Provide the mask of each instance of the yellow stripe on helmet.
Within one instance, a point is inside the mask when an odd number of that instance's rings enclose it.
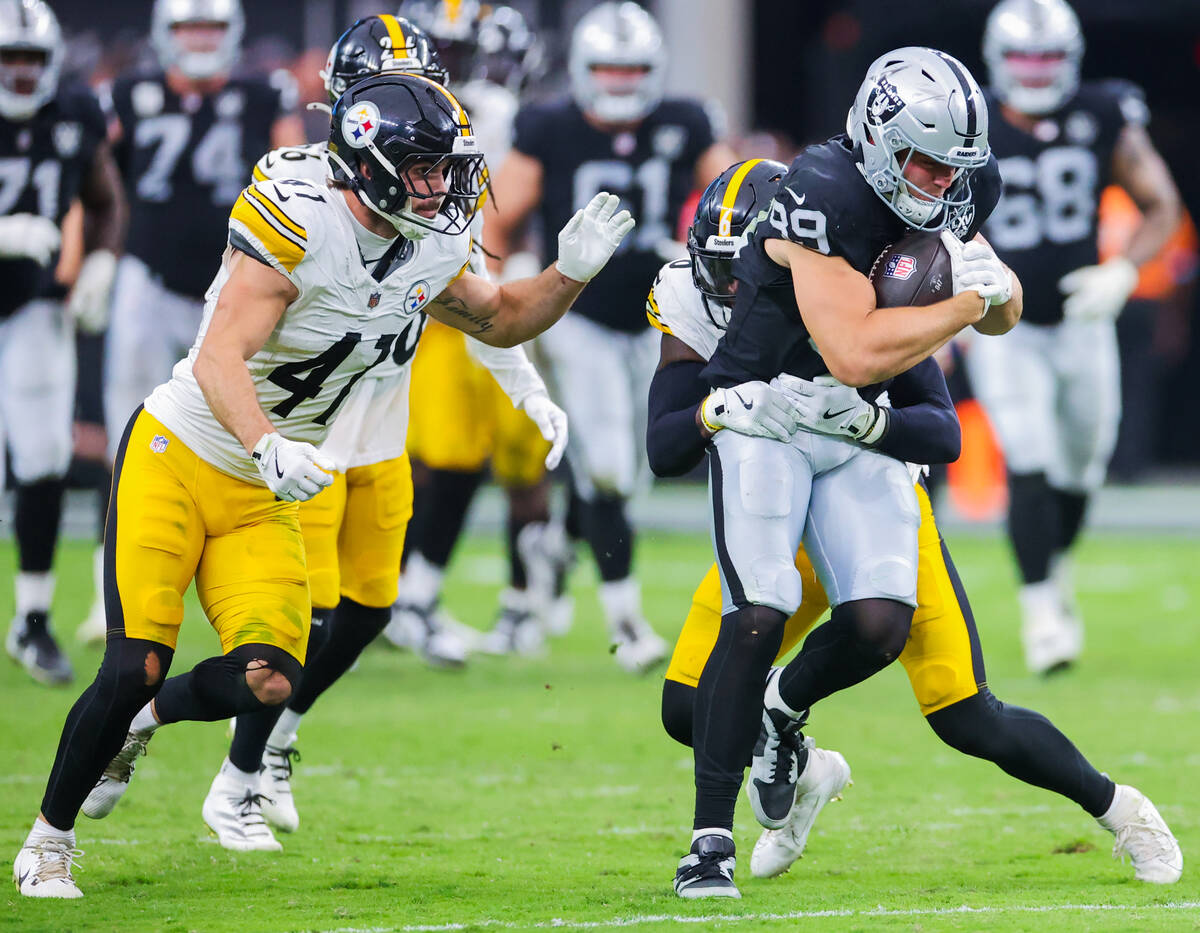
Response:
[[[730,180],[723,197],[720,209],[718,228],[718,235],[725,237],[732,236],[731,226],[734,206],[738,192],[745,177],[752,168],[763,160],[758,158],[745,161]]]
[[[396,16],[389,14],[380,14],[378,18],[383,22],[387,30],[394,56],[399,52],[407,48],[407,41],[402,28]]]
[[[470,120],[461,104],[451,92],[439,83],[423,75],[414,75],[412,76],[426,81],[438,92],[450,102],[456,122],[460,127],[460,136],[471,136]]]

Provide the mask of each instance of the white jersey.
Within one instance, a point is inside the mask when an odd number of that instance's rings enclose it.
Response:
[[[231,475],[261,485],[261,476],[240,444],[213,416],[191,369],[228,275],[233,251],[243,251],[286,276],[299,292],[262,348],[246,361],[261,406],[284,437],[321,446],[348,399],[356,412],[368,390],[373,397],[377,381],[400,387],[403,383],[426,319],[424,308],[467,268],[471,237],[434,235],[412,243],[412,254],[377,282],[364,266],[356,238],[355,220],[340,191],[294,178],[254,183],[243,191],[230,214],[228,246],[219,271],[208,292],[200,331],[187,357],[175,366],[171,379],[148,396],[145,407],[206,462]],[[407,404],[401,404],[387,430],[402,448],[407,420]],[[364,377],[386,365],[394,375],[359,386]]]
[[[706,360],[710,359],[728,326],[731,309],[705,297],[695,286],[692,279],[690,260],[682,259],[668,263],[660,269],[647,298],[646,311],[650,324],[659,330],[677,338]]]

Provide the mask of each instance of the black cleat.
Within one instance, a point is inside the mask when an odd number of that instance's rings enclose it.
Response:
[[[70,663],[57,644],[49,630],[49,615],[43,611],[31,611],[23,618],[14,618],[6,640],[6,648],[13,660],[22,665],[35,680],[48,685],[60,685],[70,683],[73,679],[73,670]]]
[[[736,862],[734,841],[728,837],[716,834],[700,836],[693,842],[689,853],[680,861],[674,880],[674,892],[682,898],[693,899],[716,897],[741,898],[740,893],[735,884],[733,878]]]

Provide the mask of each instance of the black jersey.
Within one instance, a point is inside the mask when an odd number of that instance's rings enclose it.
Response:
[[[158,70],[121,77],[112,87],[112,109],[121,129],[121,139],[115,150],[130,202],[130,222],[125,251],[141,259],[169,290],[192,297],[202,297],[210,283],[215,262],[226,244],[229,214],[257,159],[272,147],[271,128],[275,121],[292,109],[291,93],[261,77],[233,78],[216,94],[180,96],[169,88],[164,74]]]
[[[1097,263],[1097,213],[1102,190],[1109,184],[1114,146],[1125,124],[1145,122],[1146,107],[1137,88],[1122,81],[1084,83],[1075,96],[1058,112],[1039,121],[1031,134],[1005,120],[999,101],[989,93],[989,111],[993,116],[989,132],[991,148],[998,154],[1005,193],[983,232],[1000,257],[1012,268],[1024,287],[1024,322],[1053,325],[1062,319],[1062,295],[1056,286],[1061,277],[1076,268]]]
[[[848,138],[843,135],[805,149],[796,157],[767,211],[752,224],[748,240],[733,262],[733,272],[739,284],[730,324],[703,374],[713,386],[728,386],[751,380],[768,380],[783,372],[809,379],[828,370],[809,334],[797,308],[791,271],[774,263],[765,253],[766,239],[787,239],[826,254],[843,258],[865,276],[880,253],[911,229],[868,185],[858,167]],[[1000,178],[995,157],[970,177],[971,203],[955,210],[947,226],[963,240],[973,238],[1000,198]]]
[[[98,148],[105,139],[106,125],[99,103],[89,90],[82,86],[67,86],[27,121],[10,121],[0,118],[0,215],[35,214],[60,223],[78,194],[85,178],[90,171]],[[55,261],[43,268],[33,258],[0,259],[0,317],[7,317],[34,297],[63,293],[54,281]]]
[[[621,195],[621,207],[629,209],[638,224],[613,257],[576,300],[573,310],[611,328],[634,333],[646,329],[645,297],[665,257],[659,250],[661,242],[671,240],[682,206],[693,188],[697,158],[715,141],[709,116],[700,103],[684,99],[664,99],[632,132],[604,133],[590,125],[572,100],[527,105],[519,111],[515,121],[514,148],[538,160],[544,169],[540,217],[545,236],[551,237],[601,190]]]

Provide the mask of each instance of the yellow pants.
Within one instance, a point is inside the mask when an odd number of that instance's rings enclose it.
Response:
[[[433,469],[473,472],[483,469],[490,460],[494,477],[504,486],[525,487],[538,483],[544,474],[544,459],[550,447],[527,414],[514,408],[490,374],[468,354],[462,332],[431,320],[423,333],[413,364],[410,397],[412,401],[407,444],[409,455]]]
[[[899,659],[905,668],[924,716],[976,694],[982,684],[977,683],[975,659],[979,657],[978,637],[964,595],[960,601],[956,575],[941,541],[926,490],[918,483],[916,490],[921,512],[917,605],[907,643]],[[722,599],[717,567],[714,563],[693,595],[692,605],[676,644],[665,678],[694,688],[715,645],[720,626]],[[796,554],[796,566],[803,578],[803,605],[786,621],[783,641],[775,663],[788,656],[829,607],[827,598],[802,547]]]
[[[395,600],[406,531],[413,510],[413,486],[408,454],[401,457],[339,473],[330,487],[300,505],[299,515],[307,557],[312,606],[318,609],[333,609],[343,596],[372,608],[389,607]]]
[[[278,501],[270,490],[224,474],[202,460],[158,420],[141,409],[123,439],[114,468],[113,503],[106,528],[106,574],[115,573],[121,629],[126,637],[150,640],[174,649],[183,617],[183,595],[194,578],[198,598],[226,653],[241,644],[265,644],[281,648],[304,663],[311,615],[304,546],[296,503]]]

